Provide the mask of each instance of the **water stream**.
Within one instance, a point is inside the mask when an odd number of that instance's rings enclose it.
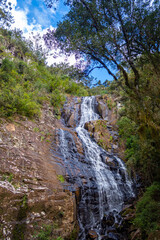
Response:
[[[93,95],[92,97],[84,97],[81,104],[81,113],[80,120],[77,127],[75,129],[82,143],[84,151],[84,156],[80,155],[77,150],[72,134],[68,131],[60,130],[60,149],[64,159],[65,167],[67,172],[68,180],[80,189],[80,199],[78,207],[78,218],[80,229],[78,240],[84,240],[88,239],[88,232],[92,230],[97,234],[97,240],[106,239],[119,239],[118,236],[111,231],[117,223],[120,224],[121,220],[119,213],[122,209],[125,201],[130,198],[134,197],[134,193],[132,187],[132,183],[129,178],[124,164],[117,156],[107,152],[99,146],[97,144],[90,136],[88,132],[84,127],[86,122],[100,119],[100,117],[96,111],[96,99]],[[114,162],[114,167],[108,166],[103,160],[105,156],[109,156]]]

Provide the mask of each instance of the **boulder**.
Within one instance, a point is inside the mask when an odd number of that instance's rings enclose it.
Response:
[[[103,100],[98,99],[98,104],[97,108],[100,115],[103,119],[106,119],[108,114],[108,110],[107,106],[103,101]]]

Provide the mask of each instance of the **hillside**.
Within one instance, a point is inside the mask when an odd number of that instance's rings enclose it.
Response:
[[[114,81],[106,87],[100,84],[94,88],[90,89],[86,86],[84,74],[78,74],[76,69],[64,65],[48,67],[45,63],[45,59],[42,52],[35,50],[30,42],[24,39],[19,31],[11,31],[1,28],[0,33],[0,153],[1,168],[0,173],[0,188],[1,216],[0,239],[54,239],[59,240],[63,239],[70,240],[77,239],[78,232],[88,239],[97,239],[100,233],[102,239],[131,239],[150,240],[159,238],[159,206],[160,198],[159,173],[160,139],[159,124],[160,120],[159,101],[160,88],[158,75],[147,61],[142,68],[141,63],[146,57],[142,56],[137,64],[141,77],[138,92],[130,91],[126,88],[124,79],[120,76],[120,84]],[[106,182],[97,186],[98,173],[90,167],[98,162],[90,163],[90,154],[93,149],[86,156],[87,148],[81,138],[86,130],[89,135],[90,145],[96,146],[97,152],[93,153],[93,158],[98,153],[97,161],[101,161],[100,165],[94,165],[101,171],[109,169],[118,183],[118,198],[123,206],[118,213],[108,212],[107,206],[108,202],[105,186]],[[102,202],[105,214],[99,225],[99,229],[91,229],[94,225],[92,221],[97,218],[97,208]],[[130,84],[133,85],[134,79],[132,70],[129,74]],[[86,219],[88,208],[95,217]],[[123,159],[128,169],[125,169],[119,158]],[[85,128],[79,132],[75,129],[80,126]],[[95,97],[83,98],[83,96],[99,95]],[[116,224],[116,216],[122,224]],[[89,120],[83,121],[92,114]],[[105,169],[100,169],[101,163]],[[130,197],[135,190],[135,196]],[[78,227],[78,221],[83,224]]]
[[[57,73],[57,68],[51,67],[47,67],[44,62],[43,54],[39,51],[33,51],[33,47],[30,42],[29,42],[22,37],[20,32],[14,31],[8,31],[4,29],[0,29],[0,36],[1,40],[0,49],[0,59],[1,63],[0,74],[0,104],[1,116],[5,116],[9,117],[15,114],[19,114],[30,117],[39,117],[41,113],[41,107],[43,103],[47,103],[53,107],[55,113],[58,117],[60,108],[63,104],[65,100],[65,95],[69,94],[73,94],[79,96],[89,94],[85,88],[82,83],[76,83],[75,80],[71,79],[69,75],[69,70],[65,75],[62,70]]]

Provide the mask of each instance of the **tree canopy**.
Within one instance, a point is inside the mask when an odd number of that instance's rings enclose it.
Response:
[[[0,0],[0,26],[4,26],[5,25],[9,26],[12,21],[13,23],[13,18],[10,11],[11,11],[12,7],[11,6],[11,2],[9,2],[6,0]]]
[[[160,3],[156,0],[113,0],[109,1],[101,0],[67,0],[66,4],[70,5],[70,10],[62,22],[59,22],[57,29],[53,34],[49,34],[50,39],[56,38],[59,47],[68,53],[73,52],[77,54],[80,54],[87,59],[90,66],[96,65],[98,67],[104,67],[115,80],[118,80],[118,76],[115,73],[117,69],[120,72],[125,80],[125,85],[131,89],[132,88],[138,89],[140,74],[136,65],[137,61],[141,55],[145,55],[145,59],[150,62],[157,73],[160,71],[159,66],[160,56],[159,58],[160,42]],[[130,70],[134,75],[134,81],[130,84],[128,74]]]

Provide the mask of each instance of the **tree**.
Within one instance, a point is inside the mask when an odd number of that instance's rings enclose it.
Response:
[[[6,0],[0,0],[0,26],[4,26],[5,25],[9,26],[11,22],[12,23],[13,22],[13,18],[10,11],[11,11],[12,7],[11,8],[11,3]]]
[[[80,69],[75,67],[72,64],[71,66],[67,63],[61,63],[57,64],[55,63],[51,65],[52,72],[55,74],[60,75],[64,75],[68,76],[68,77],[76,82],[81,82],[86,83],[84,82],[90,79],[87,75],[86,75],[84,71]]]
[[[159,66],[160,60],[159,49],[160,51],[160,3],[156,0],[112,0],[108,1],[104,0],[67,0],[66,3],[71,7],[69,13],[65,16],[64,20],[58,24],[57,30],[53,33],[52,38],[61,49],[68,53],[72,52],[81,54],[87,60],[91,67],[94,63],[98,67],[104,67],[117,82],[119,78],[115,73],[115,69],[119,71],[125,80],[125,85],[130,89],[134,89],[134,91],[138,91],[140,76],[136,63],[139,57],[144,54],[148,61],[152,64],[155,71],[159,74],[160,70]],[[131,71],[134,75],[134,81],[130,83],[128,73]]]

